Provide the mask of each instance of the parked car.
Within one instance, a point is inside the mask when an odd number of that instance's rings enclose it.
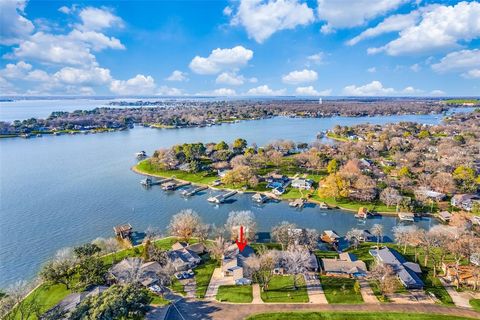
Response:
[[[179,272],[174,275],[176,279],[180,280],[183,279],[184,279],[183,273],[181,272]]]
[[[160,294],[162,291],[161,287],[157,285],[153,285],[147,288],[149,289],[149,290],[155,293]]]

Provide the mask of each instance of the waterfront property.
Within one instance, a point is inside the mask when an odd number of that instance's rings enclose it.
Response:
[[[159,263],[154,261],[150,262],[143,263],[140,259],[136,258],[125,258],[120,262],[114,265],[110,268],[107,276],[110,283],[118,283],[123,284],[138,280],[143,286],[148,287],[157,284],[160,279],[158,275],[161,271],[161,267]],[[138,276],[138,279],[134,278]]]
[[[131,225],[130,224],[127,224],[123,225],[116,226],[113,228],[116,235],[116,236],[122,239],[130,239],[131,235],[132,235],[133,229]]]
[[[371,256],[372,255],[377,263],[384,264],[391,266],[398,278],[405,288],[410,289],[421,289],[425,286],[423,282],[419,276],[422,272],[419,264],[412,262],[407,261],[402,255],[395,250],[391,248],[387,247],[382,248],[369,250]]]
[[[349,253],[341,253],[338,258],[325,258],[321,259],[322,263],[322,272],[324,275],[341,277],[358,278],[365,277],[367,274],[367,269],[366,264],[362,261],[357,259],[356,255]]]
[[[457,194],[452,197],[451,201],[451,205],[455,207],[463,209],[467,211],[472,211],[473,208],[475,204],[476,204],[480,205],[480,195],[474,194]]]
[[[225,277],[232,277],[235,284],[240,285],[249,284],[251,283],[251,279],[246,278],[244,267],[245,260],[254,253],[253,248],[247,245],[242,252],[235,243],[229,246],[225,251],[222,258],[222,266],[221,264],[222,275]]]
[[[187,244],[176,242],[172,247],[173,250],[167,251],[167,256],[172,264],[176,271],[183,271],[194,268],[202,262],[202,260],[198,253],[204,253],[204,249],[203,245],[185,245]]]

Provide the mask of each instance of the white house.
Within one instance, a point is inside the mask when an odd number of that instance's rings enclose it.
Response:
[[[311,189],[313,185],[313,181],[309,179],[297,178],[298,179],[294,179],[291,183],[291,185],[293,188],[309,190]]]

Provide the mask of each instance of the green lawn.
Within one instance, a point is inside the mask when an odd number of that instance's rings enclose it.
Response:
[[[41,313],[45,312],[54,306],[72,292],[71,290],[67,290],[65,285],[61,284],[55,285],[51,285],[43,284],[38,287],[35,291],[26,298],[23,303],[27,303],[34,300],[39,301],[41,305]],[[20,315],[17,315],[16,319],[20,319]]]
[[[467,320],[471,318],[460,317],[445,315],[414,313],[403,313],[371,312],[295,312],[286,312],[284,313],[267,313],[255,315],[246,319],[249,320]]]
[[[161,170],[157,168],[151,164],[149,158],[140,162],[136,165],[136,169],[140,172],[166,178],[176,178],[194,183],[203,184],[210,184],[214,181],[218,179],[218,175],[208,172],[191,173],[179,170]]]
[[[424,256],[421,248],[418,248],[418,262],[420,263],[423,273],[419,276],[425,284],[425,292],[432,292],[439,299],[440,303],[447,305],[453,305],[453,301],[445,289],[440,282],[438,278],[433,276],[433,260],[430,259],[426,267],[423,264],[423,260]],[[357,255],[357,258],[364,261],[370,269],[373,265],[374,261],[373,257],[369,254],[369,250],[376,244],[373,243],[362,243],[357,250],[350,250],[348,251]],[[408,247],[405,255],[403,256],[410,261],[414,261],[415,254],[413,248]],[[403,249],[396,244],[388,243],[387,246],[396,249],[399,253],[403,255]],[[447,255],[446,259],[447,261],[452,258]]]
[[[360,292],[355,292],[354,287],[356,280],[347,278],[342,278],[322,276],[320,280],[327,300],[331,304],[349,304],[364,303]]]
[[[171,285],[170,284],[170,289],[184,296],[186,295],[186,293],[184,289],[184,285],[176,278],[171,278],[173,279]]]
[[[241,286],[233,285],[226,286],[220,286],[216,298],[218,301],[222,301],[236,303],[249,303],[253,301],[252,286],[250,285]]]
[[[264,302],[286,302],[290,303],[295,302],[308,302],[309,300],[305,282],[303,276],[298,276],[297,286],[298,286],[297,290],[294,289],[293,282],[293,278],[292,274],[287,276],[274,276],[270,282],[268,290],[261,292],[261,297]]]
[[[163,298],[159,295],[155,294],[151,292],[149,292],[149,294],[152,299],[151,304],[154,305],[166,305],[170,303],[170,301]]]
[[[384,212],[393,213],[397,211],[394,205],[389,207],[379,201],[375,202],[366,202],[352,201],[348,199],[340,199],[326,198],[322,198],[318,196],[317,192],[314,192],[311,199],[327,203],[329,206],[336,207],[336,206],[350,210],[354,211],[358,211],[359,207],[366,207],[369,211]]]
[[[469,302],[473,309],[479,312],[480,312],[480,299],[471,299]]]
[[[314,253],[319,260],[325,258],[329,259],[338,258],[338,253],[334,251],[329,251],[318,250],[314,251]]]
[[[210,259],[205,259],[204,263],[200,265],[194,269],[196,284],[196,298],[204,298],[210,282],[211,277],[215,268],[218,266],[218,261]]]
[[[390,300],[387,296],[383,296],[380,289],[380,285],[379,281],[375,280],[373,280],[368,282],[374,294],[380,302],[391,302],[391,298]]]

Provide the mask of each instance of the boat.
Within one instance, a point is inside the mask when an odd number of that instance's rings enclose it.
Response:
[[[355,217],[359,219],[367,219],[367,217],[369,213],[368,209],[364,207],[360,207],[357,213],[356,215],[355,213]]]
[[[173,182],[167,182],[162,185],[162,189],[165,191],[169,191],[174,190],[177,188],[177,184]]]
[[[401,221],[415,222],[414,221],[415,215],[413,213],[407,212],[398,212],[398,216]]]
[[[330,207],[324,202],[320,202],[319,204],[319,208],[322,209],[330,209]]]
[[[304,200],[306,199],[302,199],[300,198],[298,199],[297,199],[293,201],[289,202],[289,206],[292,207],[299,208],[303,208],[304,205],[306,201]]]
[[[265,203],[268,199],[269,198],[265,195],[260,193],[256,193],[256,194],[252,196],[252,200],[255,202],[260,203]]]
[[[140,159],[140,158],[144,158],[148,156],[147,155],[146,152],[142,150],[142,151],[135,153],[135,156]]]
[[[139,182],[143,185],[146,186],[150,186],[154,184],[153,180],[150,178],[146,178],[144,179],[143,179]]]

